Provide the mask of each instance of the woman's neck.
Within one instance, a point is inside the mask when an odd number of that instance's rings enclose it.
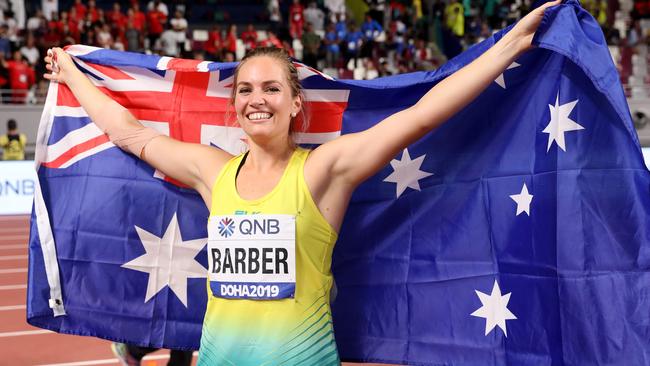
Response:
[[[291,157],[296,147],[289,141],[278,141],[277,143],[267,144],[258,144],[249,139],[249,152],[246,160],[245,165],[249,165],[249,168],[258,171],[266,171],[278,168],[284,168]]]

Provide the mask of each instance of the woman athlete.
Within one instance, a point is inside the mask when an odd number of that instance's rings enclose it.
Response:
[[[241,61],[235,73],[231,101],[239,124],[247,136],[248,152],[237,157],[214,147],[177,141],[142,126],[132,114],[98,90],[74,65],[69,55],[58,47],[46,56],[48,80],[67,84],[90,117],[119,147],[139,157],[153,167],[195,189],[210,209],[208,224],[209,299],[205,316],[198,364],[203,365],[336,365],[340,363],[334,338],[329,300],[332,277],[330,269],[332,252],[350,197],[357,186],[389,163],[396,154],[444,122],[469,103],[526,50],[530,49],[533,36],[543,17],[545,8],[559,4],[559,0],[543,5],[529,13],[494,45],[474,61],[436,85],[414,105],[392,115],[365,131],[342,136],[310,151],[297,147],[292,140],[293,122],[301,111],[303,100],[296,69],[284,50],[264,48],[254,50]]]

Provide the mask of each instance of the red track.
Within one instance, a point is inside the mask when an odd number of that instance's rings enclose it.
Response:
[[[29,216],[0,216],[0,365],[35,365],[68,366],[105,365],[120,365],[111,352],[109,342],[98,338],[58,334],[30,326],[26,321],[26,298]],[[142,366],[167,365],[168,351],[159,351],[144,358]],[[348,366],[359,365],[348,363]],[[379,364],[365,364],[370,366]]]

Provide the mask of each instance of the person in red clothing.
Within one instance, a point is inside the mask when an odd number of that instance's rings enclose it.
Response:
[[[72,7],[68,16],[67,24],[71,37],[76,41],[74,42],[79,43],[80,39],[80,20],[76,12],[76,8]]]
[[[223,42],[221,34],[221,30],[220,26],[215,24],[212,28],[208,35],[208,39],[205,44],[204,49],[205,53],[213,60],[220,60],[222,56]]]
[[[260,42],[260,46],[263,47],[270,47],[283,48],[283,44],[282,42],[277,36],[274,31],[268,29],[267,34],[267,39],[264,40]]]
[[[79,21],[85,18],[86,12],[87,12],[87,8],[82,2],[82,0],[75,0],[73,7],[75,10]]]
[[[147,36],[149,40],[149,48],[152,49],[154,48],[156,42],[162,33],[164,29],[163,25],[167,22],[167,18],[165,14],[158,10],[158,4],[161,2],[156,0],[152,9],[148,11],[146,16],[148,29]]]
[[[131,18],[132,22],[133,28],[141,32],[144,30],[146,19],[144,12],[140,11],[140,6],[138,2],[134,2],[131,7],[127,11],[127,20]]]
[[[290,34],[293,39],[300,39],[302,36],[304,24],[304,15],[303,17],[304,6],[300,2],[300,0],[293,0],[293,3],[290,8],[289,11],[290,26],[289,28]]]
[[[230,25],[228,34],[227,35],[224,43],[224,47],[227,52],[232,52],[230,53],[236,54],[237,42],[237,29],[236,25],[232,24],[234,25]]]
[[[244,43],[245,47],[247,51],[255,48],[257,44],[257,32],[252,24],[248,24],[247,29],[242,34],[242,39]]]
[[[9,85],[12,90],[11,103],[24,104],[26,99],[28,89],[35,83],[35,74],[34,70],[23,57],[20,51],[17,50],[13,52],[13,56],[11,60],[7,61],[2,60],[3,62],[3,66],[8,70],[9,80]]]
[[[96,6],[95,0],[89,0],[88,3],[87,14],[90,14],[90,18],[92,22],[95,22],[99,20],[99,15],[98,10]]]
[[[108,12],[106,17],[108,22],[111,23],[111,28],[114,29],[124,28],[126,25],[126,16],[122,13],[120,4],[118,2],[114,2],[113,5],[112,10]]]

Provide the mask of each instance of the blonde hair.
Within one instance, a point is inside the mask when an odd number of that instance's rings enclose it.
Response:
[[[235,70],[233,78],[233,86],[229,102],[229,106],[234,106],[236,94],[236,88],[239,71],[246,62],[252,58],[264,56],[272,58],[280,62],[285,72],[287,82],[290,88],[292,97],[299,97],[301,102],[301,108],[299,113],[302,120],[302,126],[298,130],[296,126],[297,117],[292,118],[290,125],[289,134],[293,137],[293,133],[305,133],[309,126],[309,117],[306,109],[304,93],[299,79],[297,69],[287,51],[283,48],[269,47],[259,47],[249,51],[239,63]]]

